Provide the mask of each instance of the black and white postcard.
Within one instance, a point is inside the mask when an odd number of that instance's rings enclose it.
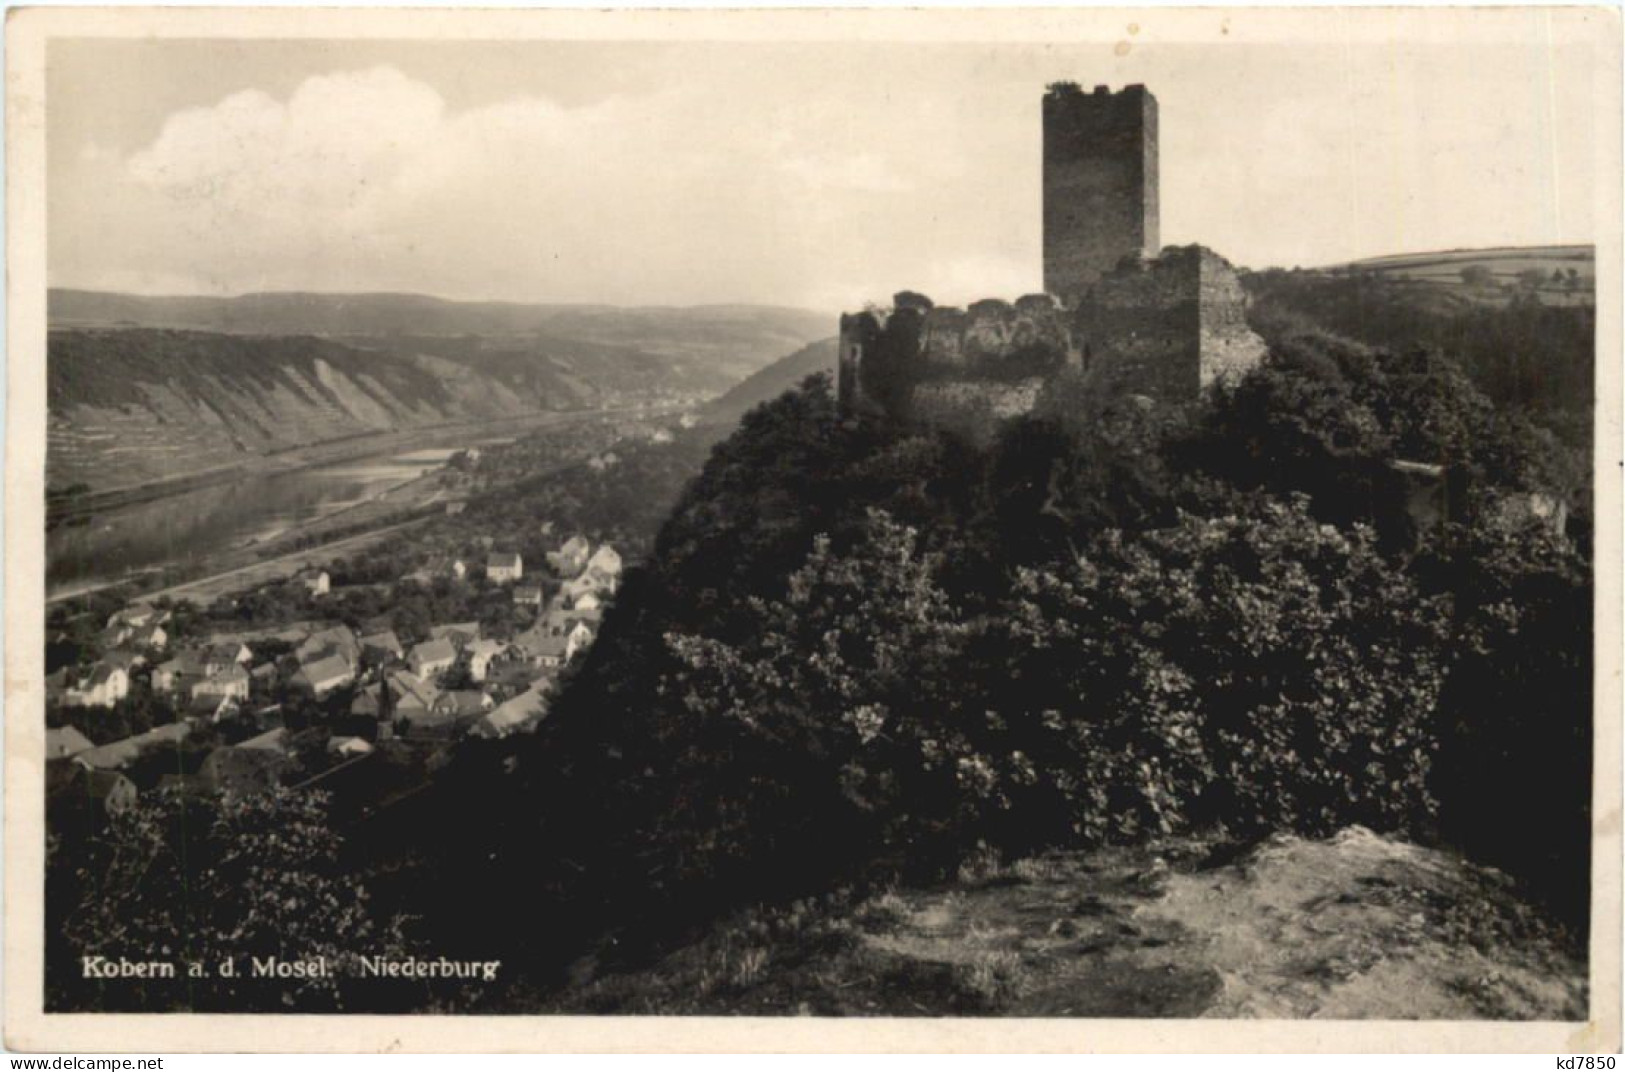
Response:
[[[6,1043],[18,1049],[1230,1049],[1617,1050],[1620,1044],[1620,14],[1603,8],[533,11],[71,8],[14,11],[7,25]]]

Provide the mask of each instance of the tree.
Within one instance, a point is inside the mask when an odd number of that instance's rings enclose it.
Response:
[[[399,954],[403,943],[393,926],[379,926],[368,913],[366,892],[339,866],[339,839],[327,826],[321,797],[279,789],[263,795],[212,797],[161,788],[81,840],[55,840],[49,865],[48,1007],[54,1010],[337,1011],[366,996],[367,987],[354,981],[357,956]],[[174,963],[177,979],[84,979],[81,957]],[[251,961],[256,957],[303,963],[325,956],[335,974],[331,978],[257,978]],[[234,962],[236,974],[228,977],[217,970],[227,959]],[[202,965],[203,977],[188,976],[191,964]]]
[[[1477,288],[1486,288],[1494,285],[1494,275],[1487,266],[1475,264],[1462,268],[1459,273],[1463,283],[1470,287]]]
[[[706,872],[792,850],[807,864],[813,841],[828,842],[835,857],[821,862],[826,870],[849,866],[884,847],[911,846],[960,822],[975,822],[990,789],[959,777],[960,765],[989,762],[975,751],[954,667],[970,634],[934,578],[940,560],[920,550],[917,532],[873,510],[862,538],[844,554],[820,536],[781,600],[752,604],[758,628],[748,641],[726,643],[698,635],[672,634],[667,641],[680,662],[664,690],[682,698],[683,739],[674,741],[680,786],[662,815],[677,851]],[[730,756],[734,762],[719,770],[717,755]]]

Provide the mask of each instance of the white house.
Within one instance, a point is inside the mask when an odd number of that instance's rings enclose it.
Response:
[[[592,555],[586,563],[586,568],[590,571],[596,570],[610,577],[618,578],[622,571],[623,565],[622,557],[610,544],[603,544]]]
[[[585,568],[591,549],[589,541],[577,534],[564,543],[557,552],[550,552],[547,557],[550,566],[562,577],[574,577]]]
[[[565,635],[566,646],[565,655],[566,662],[573,657],[580,651],[591,645],[595,637],[595,631],[584,622],[576,620]]]
[[[155,690],[162,692],[187,691],[194,680],[208,676],[205,672],[202,663],[194,653],[185,653],[172,660],[158,665],[154,670],[152,676],[152,685]]]
[[[583,609],[600,607],[603,597],[613,594],[617,586],[617,578],[595,569],[589,569],[577,577],[561,585],[560,597],[571,606]],[[596,597],[589,603],[583,603],[587,596]]]
[[[307,569],[295,574],[294,580],[302,585],[311,596],[320,596],[328,594],[330,590],[330,576],[325,570],[315,569]]]
[[[250,692],[251,677],[248,671],[240,665],[233,664],[192,685],[191,694],[193,699],[206,696],[226,699],[247,700]]]
[[[484,682],[487,678],[491,662],[506,653],[508,646],[505,642],[494,640],[476,640],[465,648],[471,678],[477,682]]]
[[[486,571],[487,577],[490,581],[498,583],[509,583],[519,581],[523,575],[522,557],[517,554],[492,553],[488,557]]]
[[[64,702],[67,706],[112,707],[129,693],[129,678],[126,669],[100,662],[87,675],[65,691]]]
[[[413,674],[420,678],[426,678],[449,669],[456,663],[457,651],[450,641],[445,639],[435,639],[416,645],[407,659]]]
[[[252,651],[245,645],[235,640],[213,644],[204,655],[202,661],[202,669],[206,676],[213,676],[233,666],[240,666],[252,661]]]
[[[353,681],[356,674],[350,663],[341,656],[332,655],[304,664],[290,680],[290,685],[315,697],[321,697]]]
[[[132,629],[155,623],[160,623],[168,619],[168,612],[160,612],[149,603],[139,602],[130,605],[112,615],[107,622],[108,627],[124,626]]]
[[[159,651],[163,650],[167,647],[168,633],[158,622],[151,622],[143,626],[137,627],[129,638],[131,643],[142,648],[149,648]]]
[[[538,626],[515,637],[513,647],[515,653],[531,665],[550,669],[561,666],[568,656],[568,639],[564,636]]]

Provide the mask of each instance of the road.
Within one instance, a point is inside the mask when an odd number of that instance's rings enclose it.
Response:
[[[320,545],[146,594],[142,598],[147,601],[167,597],[174,600],[185,599],[203,607],[221,596],[256,587],[273,581],[288,579],[301,569],[326,563],[342,553],[371,545],[397,532],[427,523],[432,517],[414,519]]]

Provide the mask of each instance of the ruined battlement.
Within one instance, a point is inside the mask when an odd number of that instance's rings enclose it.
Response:
[[[1052,295],[1027,295],[1012,303],[991,298],[961,308],[938,306],[913,291],[897,295],[892,308],[842,316],[839,352],[839,397],[843,409],[945,427],[979,441],[989,439],[1000,421],[1039,410],[1049,398],[1085,396],[1104,398],[1132,395],[1177,402],[1193,398],[1210,385],[1254,366],[1263,358],[1264,344],[1245,324],[1246,295],[1232,266],[1205,246],[1170,247],[1154,258],[1126,257],[1068,307]]]
[[[841,317],[837,397],[844,412],[877,414],[952,429],[979,441],[988,438],[1002,420],[1050,407],[1073,407],[1076,400],[1137,396],[1178,402],[1196,397],[1204,388],[1258,364],[1266,348],[1245,322],[1246,295],[1232,266],[1213,250],[1198,246],[1157,248],[1157,103],[1145,86],[1131,85],[1116,93],[1099,85],[1089,94],[1072,82],[1049,85],[1043,99],[1045,292],[1008,302],[989,298],[961,308],[935,306],[927,296],[907,290],[896,295],[891,308]]]

